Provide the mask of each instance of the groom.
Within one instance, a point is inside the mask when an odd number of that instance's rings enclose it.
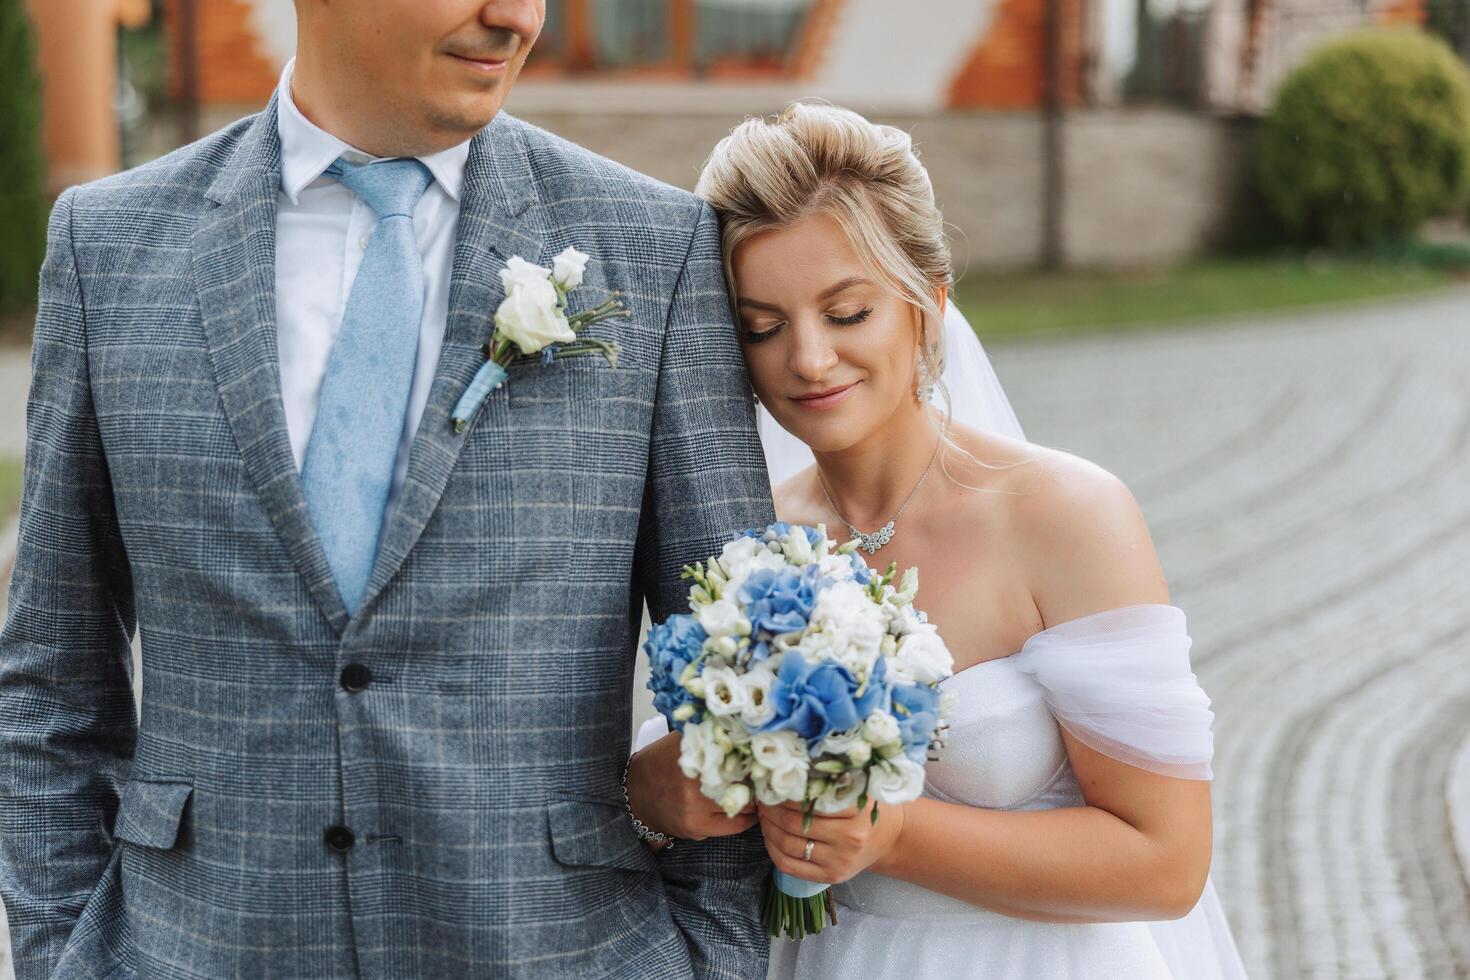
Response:
[[[722,280],[717,225],[706,205],[498,112],[544,22],[544,0],[297,0],[299,53],[265,111],[147,166],[64,193],[53,212],[36,331],[20,546],[0,653],[0,879],[20,978],[761,977],[767,945],[758,920],[764,849],[748,834],[653,851],[638,840],[621,800],[635,643],[643,599],[659,619],[681,606],[680,565],[716,551],[728,533],[772,518],[766,478]],[[570,245],[592,255],[574,310],[617,290],[630,314],[591,329],[622,347],[615,369],[599,357],[519,360],[458,435],[449,414],[479,366],[502,293],[498,272],[513,254],[542,265]],[[136,626],[142,634],[142,720],[134,722],[128,646]]]

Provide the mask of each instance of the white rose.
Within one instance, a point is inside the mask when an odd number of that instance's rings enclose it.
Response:
[[[854,806],[868,784],[867,774],[861,770],[850,770],[839,775],[828,789],[815,802],[815,812],[823,814],[834,814]]]
[[[721,599],[700,607],[695,614],[700,625],[710,637],[730,637],[750,634],[751,626],[738,604],[729,599]]]
[[[889,712],[879,710],[870,714],[863,724],[863,736],[872,747],[880,747],[896,743],[901,740],[901,731],[898,721]]]
[[[740,714],[745,706],[746,690],[740,679],[731,668],[724,666],[712,666],[706,668],[702,675],[705,682],[705,706],[713,714],[720,717]]]
[[[575,336],[562,311],[558,308],[555,289],[548,280],[528,280],[512,285],[494,317],[497,331],[527,354],[534,353],[551,343],[562,343],[574,340]]]
[[[564,291],[570,291],[581,285],[589,256],[570,246],[555,257],[552,278]]]
[[[739,678],[745,690],[745,700],[741,713],[741,718],[748,727],[757,728],[774,718],[774,707],[770,699],[770,691],[776,677],[771,670],[758,667],[750,670]]]
[[[718,804],[728,817],[733,818],[750,803],[752,796],[751,788],[744,783],[737,782],[729,784],[720,795],[718,800]]]
[[[910,802],[921,795],[924,784],[924,768],[906,757],[899,757],[872,768],[869,775],[868,787],[871,796],[881,802],[895,804]]]
[[[552,271],[529,262],[517,255],[510,258],[500,273],[504,290],[508,294],[515,289],[527,284],[534,285],[548,281]]]
[[[916,683],[926,685],[935,683],[953,674],[953,661],[951,655],[933,627],[927,626],[923,630],[905,635],[899,642],[896,653],[889,663],[890,668],[897,667],[903,676],[892,678],[897,683]]]

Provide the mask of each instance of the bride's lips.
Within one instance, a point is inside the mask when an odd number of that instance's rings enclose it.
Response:
[[[853,382],[843,386],[803,395],[792,396],[791,400],[795,402],[801,407],[814,410],[823,410],[833,408],[845,399],[859,382]]]

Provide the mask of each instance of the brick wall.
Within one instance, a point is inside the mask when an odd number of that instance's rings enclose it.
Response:
[[[249,104],[262,102],[268,99],[278,79],[279,70],[263,50],[253,24],[251,5],[240,0],[195,0],[199,97],[202,104]],[[165,23],[174,56],[171,82],[176,96],[180,86],[180,0],[165,0]]]
[[[997,7],[989,30],[976,44],[970,57],[949,88],[948,103],[953,108],[1019,109],[1041,107],[1044,98],[1047,0],[995,0]],[[1059,0],[1062,17],[1062,95],[1068,105],[1080,105],[1083,61],[1082,3],[1078,0]]]

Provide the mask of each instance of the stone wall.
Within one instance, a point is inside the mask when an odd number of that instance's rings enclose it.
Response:
[[[1222,240],[1233,220],[1246,158],[1248,125],[1229,120],[1163,110],[1102,110],[1071,113],[1064,132],[1064,255],[1069,266],[1122,267],[1169,263],[1194,256]],[[1015,268],[1039,262],[1043,247],[1043,125],[1039,116],[1022,113],[955,113],[925,116],[872,116],[912,132],[953,235],[956,271]],[[512,106],[512,111],[571,140],[673,184],[692,188],[705,156],[745,113],[632,114],[568,113],[536,106]]]

